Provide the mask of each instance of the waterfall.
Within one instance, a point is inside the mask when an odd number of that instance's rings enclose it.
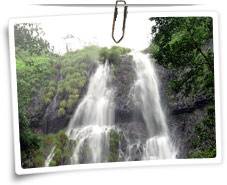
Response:
[[[90,79],[88,87],[87,93],[81,102],[78,106],[69,124],[68,128],[66,132],[70,140],[74,140],[76,142],[76,146],[74,150],[73,155],[71,160],[72,164],[79,163],[84,163],[103,162],[107,161],[109,141],[109,132],[113,127],[114,119],[114,115],[113,90],[110,85],[111,80],[110,69],[107,61],[104,65],[100,64],[96,71]]]
[[[56,147],[55,145],[53,148],[52,146],[52,148],[49,155],[47,157],[45,161],[44,166],[47,167],[51,164],[50,163],[52,160],[55,154],[54,152]]]
[[[110,134],[112,130],[117,132],[122,140],[118,140],[118,148],[114,149],[118,151],[119,158],[117,159],[123,161],[134,160],[137,154],[136,160],[165,159],[175,159],[177,152],[169,136],[168,129],[164,112],[162,108],[159,90],[159,83],[158,78],[155,72],[155,67],[148,56],[139,52],[132,52],[133,60],[133,65],[135,66],[136,78],[131,91],[134,103],[137,111],[141,111],[142,118],[145,125],[144,129],[146,133],[145,138],[135,140],[136,136],[125,135],[123,130],[115,126],[115,122],[114,115],[115,115],[114,90],[112,86],[111,71],[108,62],[99,65],[95,72],[90,78],[87,91],[85,95],[77,107],[70,121],[66,130],[66,134],[71,142],[73,140],[73,153],[70,160],[70,164],[109,162],[108,156],[110,156]],[[54,156],[54,149],[53,147],[45,162],[45,166],[48,166]],[[138,120],[133,120],[139,124],[142,122]]]
[[[162,109],[160,97],[158,80],[153,63],[151,61],[148,55],[146,55],[140,52],[132,52],[133,57],[135,64],[135,69],[137,77],[134,86],[134,100],[137,107],[141,110],[146,127],[147,128],[148,136],[146,143],[144,145],[144,149],[142,158],[146,160],[147,159],[166,159],[175,158],[176,152],[174,147],[169,137],[167,125],[165,115]]]

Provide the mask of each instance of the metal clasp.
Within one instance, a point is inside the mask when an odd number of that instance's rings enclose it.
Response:
[[[127,6],[125,1],[123,0],[117,0],[115,6],[113,21],[112,30],[112,39],[113,39],[115,43],[119,43],[123,38],[125,33],[125,29],[127,14],[128,13],[127,10],[128,6]],[[114,34],[115,28],[115,24],[118,14],[118,7],[119,3],[123,3],[124,9],[124,15],[122,29],[122,34],[119,40],[116,40]]]

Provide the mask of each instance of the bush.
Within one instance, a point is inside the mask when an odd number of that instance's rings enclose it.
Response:
[[[65,115],[65,109],[61,107],[61,108],[58,109],[58,117],[61,117]]]
[[[193,99],[202,96],[208,100],[204,107],[208,107],[206,111],[207,113],[203,120],[194,127],[194,135],[191,139],[190,137],[191,147],[187,157],[202,158],[207,158],[214,157],[216,152],[215,124],[214,103],[214,61],[212,44],[213,36],[212,17],[153,17],[149,19],[154,22],[154,26],[152,28],[152,34],[153,38],[149,48],[150,54],[155,58],[157,63],[167,68],[174,73],[173,79],[169,82],[170,92],[167,93],[172,95],[173,97],[180,97]],[[177,98],[176,101],[180,101]]]
[[[109,142],[109,153],[110,151],[108,159],[109,162],[114,162],[118,161],[119,157],[119,150],[120,136],[118,132],[114,130],[111,130],[109,134],[110,141]]]
[[[216,156],[216,148],[215,129],[215,115],[214,108],[212,105],[207,108],[207,115],[204,120],[196,125],[195,130],[195,136],[196,137],[192,138],[192,148],[188,156],[190,158],[212,158]]]
[[[209,149],[201,150],[194,151],[190,153],[189,152],[189,156],[187,157],[192,158],[215,158],[216,156],[216,149],[214,148],[207,148]]]
[[[114,46],[109,49],[105,47],[103,48],[101,48],[100,55],[100,61],[103,63],[105,63],[107,59],[108,60],[110,64],[117,64],[120,60],[121,55],[124,55],[130,52],[131,50],[129,48],[125,48],[116,46]]]

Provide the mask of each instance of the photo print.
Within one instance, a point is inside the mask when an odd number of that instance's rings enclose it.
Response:
[[[183,164],[192,163],[195,158],[197,161],[217,159],[218,152],[217,147],[217,108],[215,81],[215,72],[217,65],[215,50],[217,39],[214,35],[216,17],[212,15],[206,15],[159,13],[133,13],[129,12],[126,24],[125,36],[121,43],[117,44],[112,41],[111,34],[112,14],[86,14],[63,16],[56,16],[13,19],[10,24],[11,64],[14,90],[14,101],[15,113],[14,124],[16,165],[22,174],[27,173],[51,171],[58,169],[76,169],[80,166],[92,167],[108,163],[108,167],[115,164],[121,165],[136,164],[177,164],[180,160]]]

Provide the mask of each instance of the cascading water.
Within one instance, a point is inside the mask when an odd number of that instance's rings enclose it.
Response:
[[[158,81],[153,64],[151,62],[149,56],[144,54],[140,52],[132,52],[133,57],[135,64],[135,69],[137,77],[134,86],[134,97],[135,103],[141,111],[143,116],[144,122],[145,122],[148,134],[148,138],[144,146],[144,149],[142,159],[146,160],[147,159],[168,159],[175,158],[176,152],[174,147],[170,140],[167,126],[165,116],[162,109],[160,99]]]
[[[49,155],[47,157],[44,164],[45,167],[48,167],[53,158],[55,154],[54,152],[56,147],[55,145],[53,148],[52,146],[52,148]]]
[[[103,162],[107,161],[109,140],[108,142],[109,135],[109,131],[113,128],[114,118],[114,114],[113,89],[109,86],[111,81],[110,68],[106,61],[105,65],[99,65],[99,66],[94,74],[90,79],[87,93],[81,102],[78,106],[69,124],[68,128],[66,132],[70,140],[76,141],[76,145],[71,161],[72,164],[79,163],[84,163]]]
[[[136,79],[132,88],[133,99],[138,111],[141,111],[147,134],[147,138],[141,140],[131,141],[131,136],[124,135],[124,130],[120,130],[120,128],[116,128],[114,116],[115,107],[114,100],[114,91],[111,85],[111,71],[108,62],[103,65],[100,64],[90,79],[87,92],[75,111],[73,116],[70,121],[67,129],[66,134],[70,140],[74,142],[73,149],[73,153],[70,162],[72,164],[108,162],[110,153],[110,131],[114,130],[123,138],[125,142],[122,146],[127,149],[122,150],[120,146],[121,141],[119,141],[118,146],[114,151],[118,150],[119,160],[124,161],[135,159],[134,155],[139,155],[138,160],[161,159],[172,159],[176,157],[176,150],[170,139],[164,113],[162,109],[159,91],[158,79],[155,72],[155,69],[148,56],[139,52],[132,52],[133,60],[135,65]],[[54,147],[53,147],[45,162],[45,166],[49,166],[51,161],[54,156]]]

